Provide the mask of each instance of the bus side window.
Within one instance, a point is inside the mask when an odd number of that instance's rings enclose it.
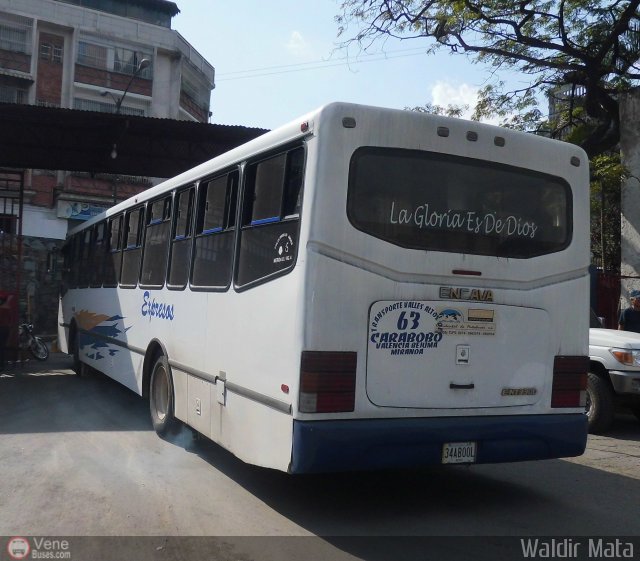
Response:
[[[93,253],[94,228],[92,227],[85,230],[81,233],[82,239],[82,246],[80,256],[80,267],[78,288],[86,288],[90,286],[91,270],[91,261]]]
[[[144,247],[140,285],[149,288],[160,288],[164,285],[168,259],[169,241],[171,230],[171,210],[172,196],[168,196],[149,203],[147,209],[146,232],[144,238]]]
[[[236,285],[240,288],[292,269],[296,261],[299,225],[303,187],[305,151],[303,147],[298,147],[247,166],[242,215],[242,222],[236,276]]]
[[[242,223],[253,226],[280,221],[286,164],[286,153],[261,162],[251,168],[251,190],[247,192],[246,218]],[[248,194],[251,192],[253,196]]]
[[[191,286],[196,289],[226,289],[230,284],[235,225],[235,215],[239,175],[236,170],[230,173],[200,182],[198,189],[195,237]]]
[[[70,288],[78,288],[80,281],[80,260],[82,249],[82,233],[78,233],[73,236],[72,247],[71,268],[70,277],[71,281]]]
[[[122,266],[120,282],[120,286],[126,288],[133,288],[137,285],[140,269],[142,249],[142,237],[144,222],[144,207],[139,207],[128,212],[125,217],[124,244],[122,260]]]
[[[94,228],[94,238],[90,269],[90,287],[101,287],[103,282],[102,275],[105,251],[107,246],[105,235],[106,222],[100,222]]]
[[[195,187],[183,190],[176,193],[174,201],[174,231],[171,243],[171,249],[169,261],[169,267],[167,279],[167,286],[171,289],[184,289],[188,283],[189,275],[193,225],[193,211],[195,195]]]
[[[284,187],[283,208],[282,215],[284,219],[291,218],[296,218],[300,216],[302,201],[302,188],[304,173],[304,148],[299,148],[288,153],[288,164]]]
[[[61,294],[64,295],[71,288],[73,287],[72,270],[73,254],[75,237],[68,238],[62,247],[63,263]]]
[[[122,261],[122,235],[123,215],[110,218],[108,222],[107,237],[108,235],[107,245],[104,256],[103,283],[104,287],[117,287]]]

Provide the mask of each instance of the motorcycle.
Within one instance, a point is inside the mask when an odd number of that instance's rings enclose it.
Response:
[[[49,349],[43,340],[33,334],[33,325],[31,324],[24,323],[19,325],[19,337],[18,341],[20,350],[28,350],[34,358],[41,361],[45,361],[49,356]]]

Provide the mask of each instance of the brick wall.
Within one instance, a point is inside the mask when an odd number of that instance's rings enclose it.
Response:
[[[29,203],[36,206],[51,208],[54,203],[54,192],[57,182],[55,175],[38,170],[34,170],[31,177],[31,185],[26,188],[35,192],[35,193],[29,201]]]
[[[120,201],[139,193],[150,187],[150,183],[129,183],[125,180],[114,177],[105,178],[98,176],[92,178],[84,176],[69,175],[66,179],[64,187],[64,192],[97,197],[103,197],[107,199],[106,204],[111,203],[115,198]]]
[[[30,72],[31,62],[31,56],[23,53],[13,52],[12,51],[0,50],[0,67],[12,70],[28,73]]]
[[[75,81],[81,83],[107,88],[124,91],[131,78],[131,75],[122,74],[76,64],[75,69]],[[133,81],[128,91],[134,93],[147,96],[152,96],[152,80],[136,77]]]
[[[64,37],[42,32],[40,34],[36,89],[36,98],[39,103],[44,103],[59,106],[61,102],[62,82],[63,74],[62,53],[64,46]]]
[[[199,121],[204,123],[208,122],[208,116],[207,112],[200,107],[187,95],[183,92],[181,92],[180,99],[180,106],[189,113],[193,116]]]

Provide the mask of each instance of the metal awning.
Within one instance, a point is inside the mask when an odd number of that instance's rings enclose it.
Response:
[[[176,175],[265,133],[266,129],[200,123],[168,119],[121,115],[26,105],[0,104],[0,167],[60,170],[123,174],[164,178]],[[117,157],[112,159],[114,144]]]

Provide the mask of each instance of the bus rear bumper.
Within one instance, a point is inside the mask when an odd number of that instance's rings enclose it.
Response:
[[[443,443],[473,441],[477,443],[476,463],[496,463],[578,456],[584,452],[587,439],[587,418],[584,413],[572,414],[475,417],[458,417],[305,421],[294,420],[291,473],[309,473],[418,467],[442,463]]]

